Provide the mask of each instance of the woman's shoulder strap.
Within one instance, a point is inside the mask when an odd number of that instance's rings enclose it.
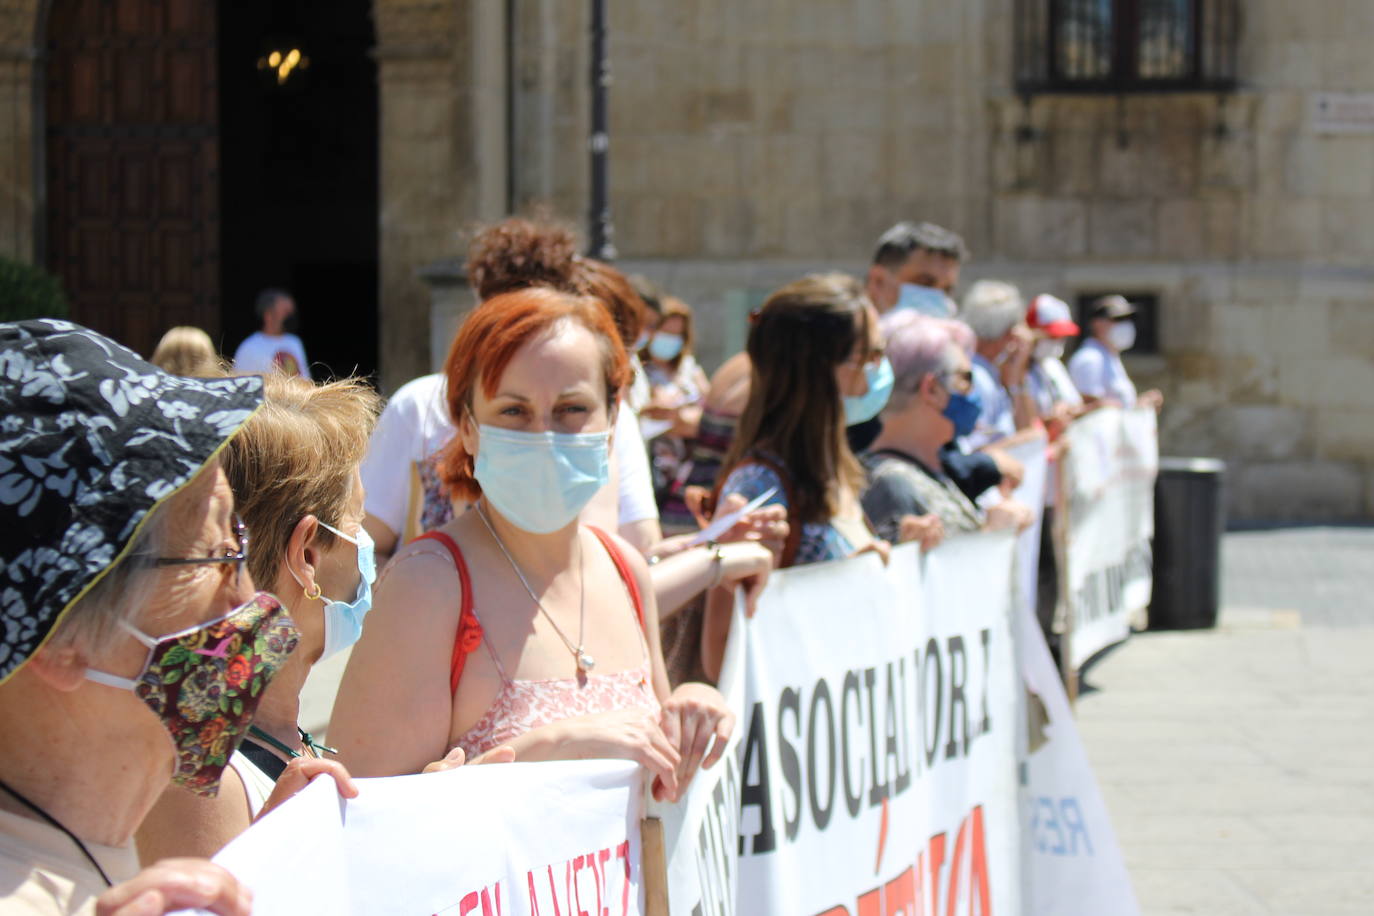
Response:
[[[642,595],[637,580],[626,559],[620,547],[611,536],[596,526],[588,526],[605,548],[625,584],[631,598],[641,629],[645,629],[645,618]]]
[[[482,630],[474,611],[470,575],[461,550],[451,537],[439,531],[429,531],[414,540],[432,540],[444,547],[453,559],[461,584],[461,597],[460,616],[452,652],[450,674],[450,695],[455,693],[465,665],[467,655],[476,649],[482,639]]]

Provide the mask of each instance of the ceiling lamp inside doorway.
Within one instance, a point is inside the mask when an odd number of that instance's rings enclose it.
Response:
[[[294,72],[308,68],[309,60],[299,49],[294,47],[285,50],[277,49],[272,50],[264,57],[259,58],[257,65],[259,70],[269,70],[274,71],[277,85],[284,85]]]

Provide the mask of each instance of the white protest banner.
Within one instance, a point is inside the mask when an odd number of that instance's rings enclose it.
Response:
[[[1156,419],[1153,410],[1105,408],[1093,412],[1070,425],[1065,434],[1070,446],[1060,465],[1063,496],[1067,509],[1066,575],[1069,594],[1068,656],[1071,667],[1077,669],[1098,651],[1129,636],[1131,615],[1147,607],[1151,596],[1154,484],[1158,466]]]
[[[339,800],[331,779],[322,777],[229,844],[215,859],[254,892],[254,916],[297,916],[302,913],[510,916],[589,913],[629,916],[642,913],[639,829],[642,809],[642,770],[633,762],[610,760],[473,766],[436,774],[358,780],[358,798]]]
[[[1032,616],[1022,608],[1021,632],[1028,635],[1019,641],[1020,668],[1029,696],[1031,731],[1023,769],[1022,820],[1023,862],[1026,872],[1024,913],[1064,916],[1139,916],[1139,908],[1108,814],[1090,766],[1058,670]]]
[[[1019,911],[1019,862],[1014,749],[1015,659],[1010,632],[1012,539],[1008,534],[955,539],[923,558],[913,544],[896,549],[887,568],[873,555],[775,574],[749,627],[741,773],[739,913],[864,916],[871,914],[1011,914]]]
[[[1064,916],[1138,916],[1138,905],[1104,804],[1077,730],[1060,675],[1046,644],[1036,616],[1036,584],[1040,540],[1038,523],[1018,538],[1017,560],[1020,591],[1015,632],[1020,670],[1025,688],[1023,712],[1018,718],[1020,759],[1024,761],[1021,791],[1021,831],[1024,913]],[[1048,479],[1044,439],[1015,448],[1011,454],[1023,463],[1025,473],[1014,497],[1039,511]]]
[[[749,630],[746,625],[741,603],[736,607],[718,685],[737,722],[722,758],[710,769],[699,770],[681,801],[672,805],[648,801],[647,816],[660,819],[663,829],[670,916],[733,916],[737,911],[740,778],[738,753],[743,725],[745,656]]]
[[[1017,537],[1016,574],[1018,606],[1028,606],[1034,620],[1037,592],[1038,568],[1041,540],[1041,529],[1044,519],[1044,505],[1048,466],[1047,457],[1047,439],[1042,435],[1007,450],[1009,455],[1021,463],[1023,471],[1022,480],[1013,493],[1013,498],[1031,509],[1035,517],[1034,523]]]

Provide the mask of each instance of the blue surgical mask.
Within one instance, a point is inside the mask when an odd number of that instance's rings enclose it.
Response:
[[[357,562],[361,578],[353,602],[326,599],[325,612],[325,643],[321,659],[326,658],[354,644],[361,637],[363,621],[372,604],[372,586],[376,578],[375,547],[373,540],[365,528],[360,527],[356,537],[352,537],[339,530],[321,522],[323,527],[357,547]]]
[[[373,540],[365,528],[360,527],[357,536],[352,536],[321,521],[320,526],[357,547],[357,563],[360,574],[360,579],[353,602],[347,602],[320,596],[324,603],[324,647],[320,657],[321,661],[353,645],[361,636],[364,618],[370,609],[372,602],[372,586],[376,578],[375,547]]]
[[[575,434],[549,432],[531,433],[479,425],[479,440],[473,475],[491,506],[518,528],[533,533],[545,534],[560,530],[573,522],[591,499],[609,480],[609,431]]]
[[[903,283],[900,288],[899,297],[895,305],[895,309],[911,309],[934,318],[948,318],[953,316],[957,309],[950,297],[940,290],[908,283]]]
[[[866,422],[876,416],[888,402],[894,382],[894,374],[889,360],[885,356],[877,365],[870,363],[865,367],[865,375],[868,387],[867,392],[859,397],[843,397],[845,425],[851,426]]]
[[[668,362],[674,359],[683,351],[684,339],[682,335],[658,332],[650,340],[648,346],[649,353],[653,358],[664,362]]]
[[[942,414],[953,423],[955,437],[968,436],[974,429],[982,410],[981,396],[975,390],[967,394],[949,391],[949,400]]]

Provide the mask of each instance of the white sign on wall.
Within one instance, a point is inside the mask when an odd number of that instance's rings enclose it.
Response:
[[[1352,93],[1322,92],[1309,95],[1308,124],[1313,132],[1327,134],[1374,134],[1374,93]]]

